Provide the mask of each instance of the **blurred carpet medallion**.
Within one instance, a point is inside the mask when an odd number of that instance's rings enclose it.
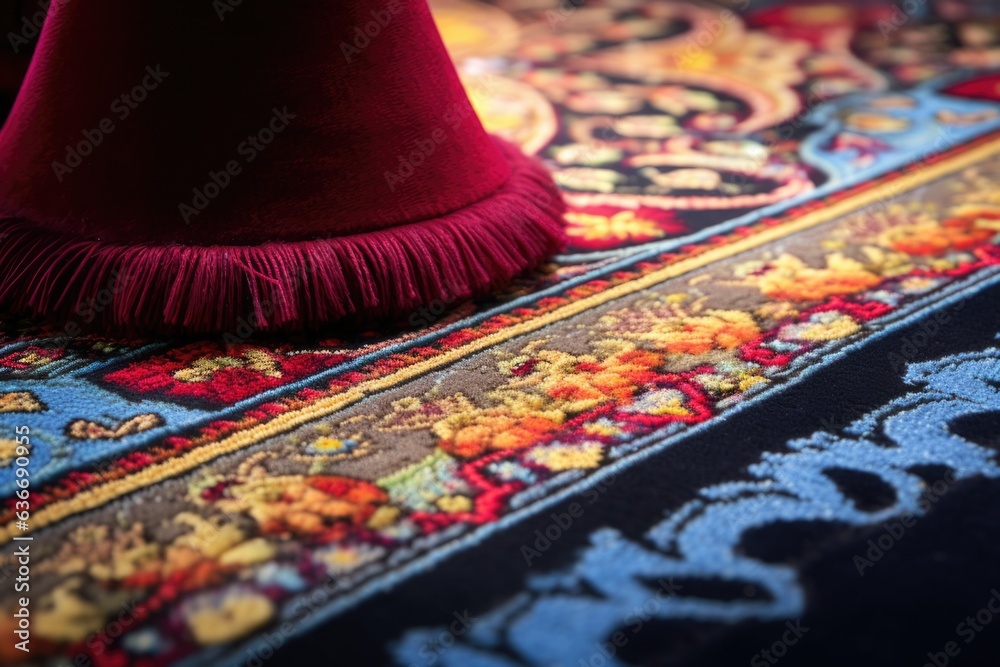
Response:
[[[242,273],[219,294],[253,283],[250,310],[220,311],[212,300],[189,312],[112,282],[81,311],[50,326],[28,316],[51,305],[59,280],[44,281],[35,297],[14,297],[12,261],[3,269],[9,309],[0,327],[0,581],[0,663],[77,666],[322,664],[475,667],[675,665],[994,665],[1000,638],[994,599],[1000,583],[1000,439],[1000,21],[980,2],[927,2],[911,13],[891,3],[825,4],[506,0],[439,0],[431,8],[476,117],[469,139],[489,160],[428,128],[405,147],[454,154],[457,168],[508,184],[512,168],[524,187],[481,217],[489,236],[453,234],[456,254],[427,261],[452,272],[438,281],[417,270],[385,310],[358,283],[349,304],[328,293],[323,305],[268,296],[267,285],[292,275]],[[123,291],[153,332],[176,334],[187,321],[201,336],[118,337],[85,333],[92,321],[124,329]],[[546,188],[545,165],[566,204],[563,252],[530,273],[558,244],[559,203],[537,198]],[[345,25],[322,37],[346,53],[374,48]],[[23,596],[30,596],[30,654],[14,646]],[[373,253],[360,260],[382,297],[393,289]],[[30,592],[17,593],[18,550],[30,544]],[[378,317],[324,328],[316,322],[339,309]],[[225,191],[255,201],[251,167]],[[36,231],[6,222],[24,253]],[[401,160],[386,182],[405,188],[412,177]],[[213,153],[188,186],[199,187],[216,164]],[[221,197],[204,214],[231,213]],[[65,178],[92,187],[84,169]],[[251,239],[265,224],[230,232]],[[538,207],[518,218],[518,200]],[[525,226],[505,228],[507,210]],[[236,140],[218,154],[239,156]],[[273,102],[254,127],[267,125]]]

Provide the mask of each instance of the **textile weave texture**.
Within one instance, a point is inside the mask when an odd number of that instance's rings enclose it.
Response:
[[[502,0],[491,4],[442,0],[431,7],[474,106],[487,130],[540,157],[553,174],[568,208],[569,247],[549,264],[487,300],[425,303],[402,320],[293,336],[260,336],[250,312],[214,339],[128,340],[97,338],[6,317],[0,330],[0,638],[0,663],[90,666],[321,664],[474,667],[677,665],[995,665],[1000,651],[1000,461],[1000,23],[982,3],[813,4]],[[97,319],[121,288],[113,282],[78,318]],[[16,648],[24,597],[29,598],[30,654]],[[17,588],[23,549],[30,553],[30,590]]]

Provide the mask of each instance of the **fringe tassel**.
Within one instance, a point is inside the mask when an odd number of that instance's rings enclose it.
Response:
[[[76,321],[80,329],[127,335],[209,334],[236,330],[241,319],[263,333],[314,330],[346,316],[367,319],[402,316],[437,300],[463,300],[489,292],[558,251],[564,242],[563,203],[545,168],[513,147],[500,142],[512,165],[512,176],[505,185],[484,200],[438,218],[357,235],[292,243],[268,243],[255,246],[177,246],[111,245],[41,230],[25,220],[0,219],[0,305],[16,313],[45,317],[64,326]]]

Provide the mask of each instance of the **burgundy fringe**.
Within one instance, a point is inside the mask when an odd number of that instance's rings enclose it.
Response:
[[[563,245],[563,203],[544,167],[504,143],[513,176],[488,198],[439,218],[368,233],[293,243],[269,243],[256,246],[184,246],[112,245],[41,230],[24,220],[0,219],[0,305],[14,313],[41,316],[68,327],[128,335],[202,334],[232,332],[245,322],[258,332],[313,330],[341,318],[399,317],[440,300],[449,303],[484,294],[551,256]]]

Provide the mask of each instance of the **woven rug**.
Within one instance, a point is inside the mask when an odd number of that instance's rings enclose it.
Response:
[[[473,667],[644,665],[995,665],[1000,634],[1000,493],[1000,187],[1000,22],[975,2],[826,5],[520,0],[485,3],[434,2],[437,20],[484,124],[546,160],[569,204],[569,247],[548,266],[480,303],[433,303],[374,330],[342,326],[315,337],[261,338],[249,313],[224,336],[207,340],[109,340],[5,318],[0,333],[0,582],[0,664],[98,666],[317,664]],[[78,317],[88,323],[115,297],[114,283]]]

